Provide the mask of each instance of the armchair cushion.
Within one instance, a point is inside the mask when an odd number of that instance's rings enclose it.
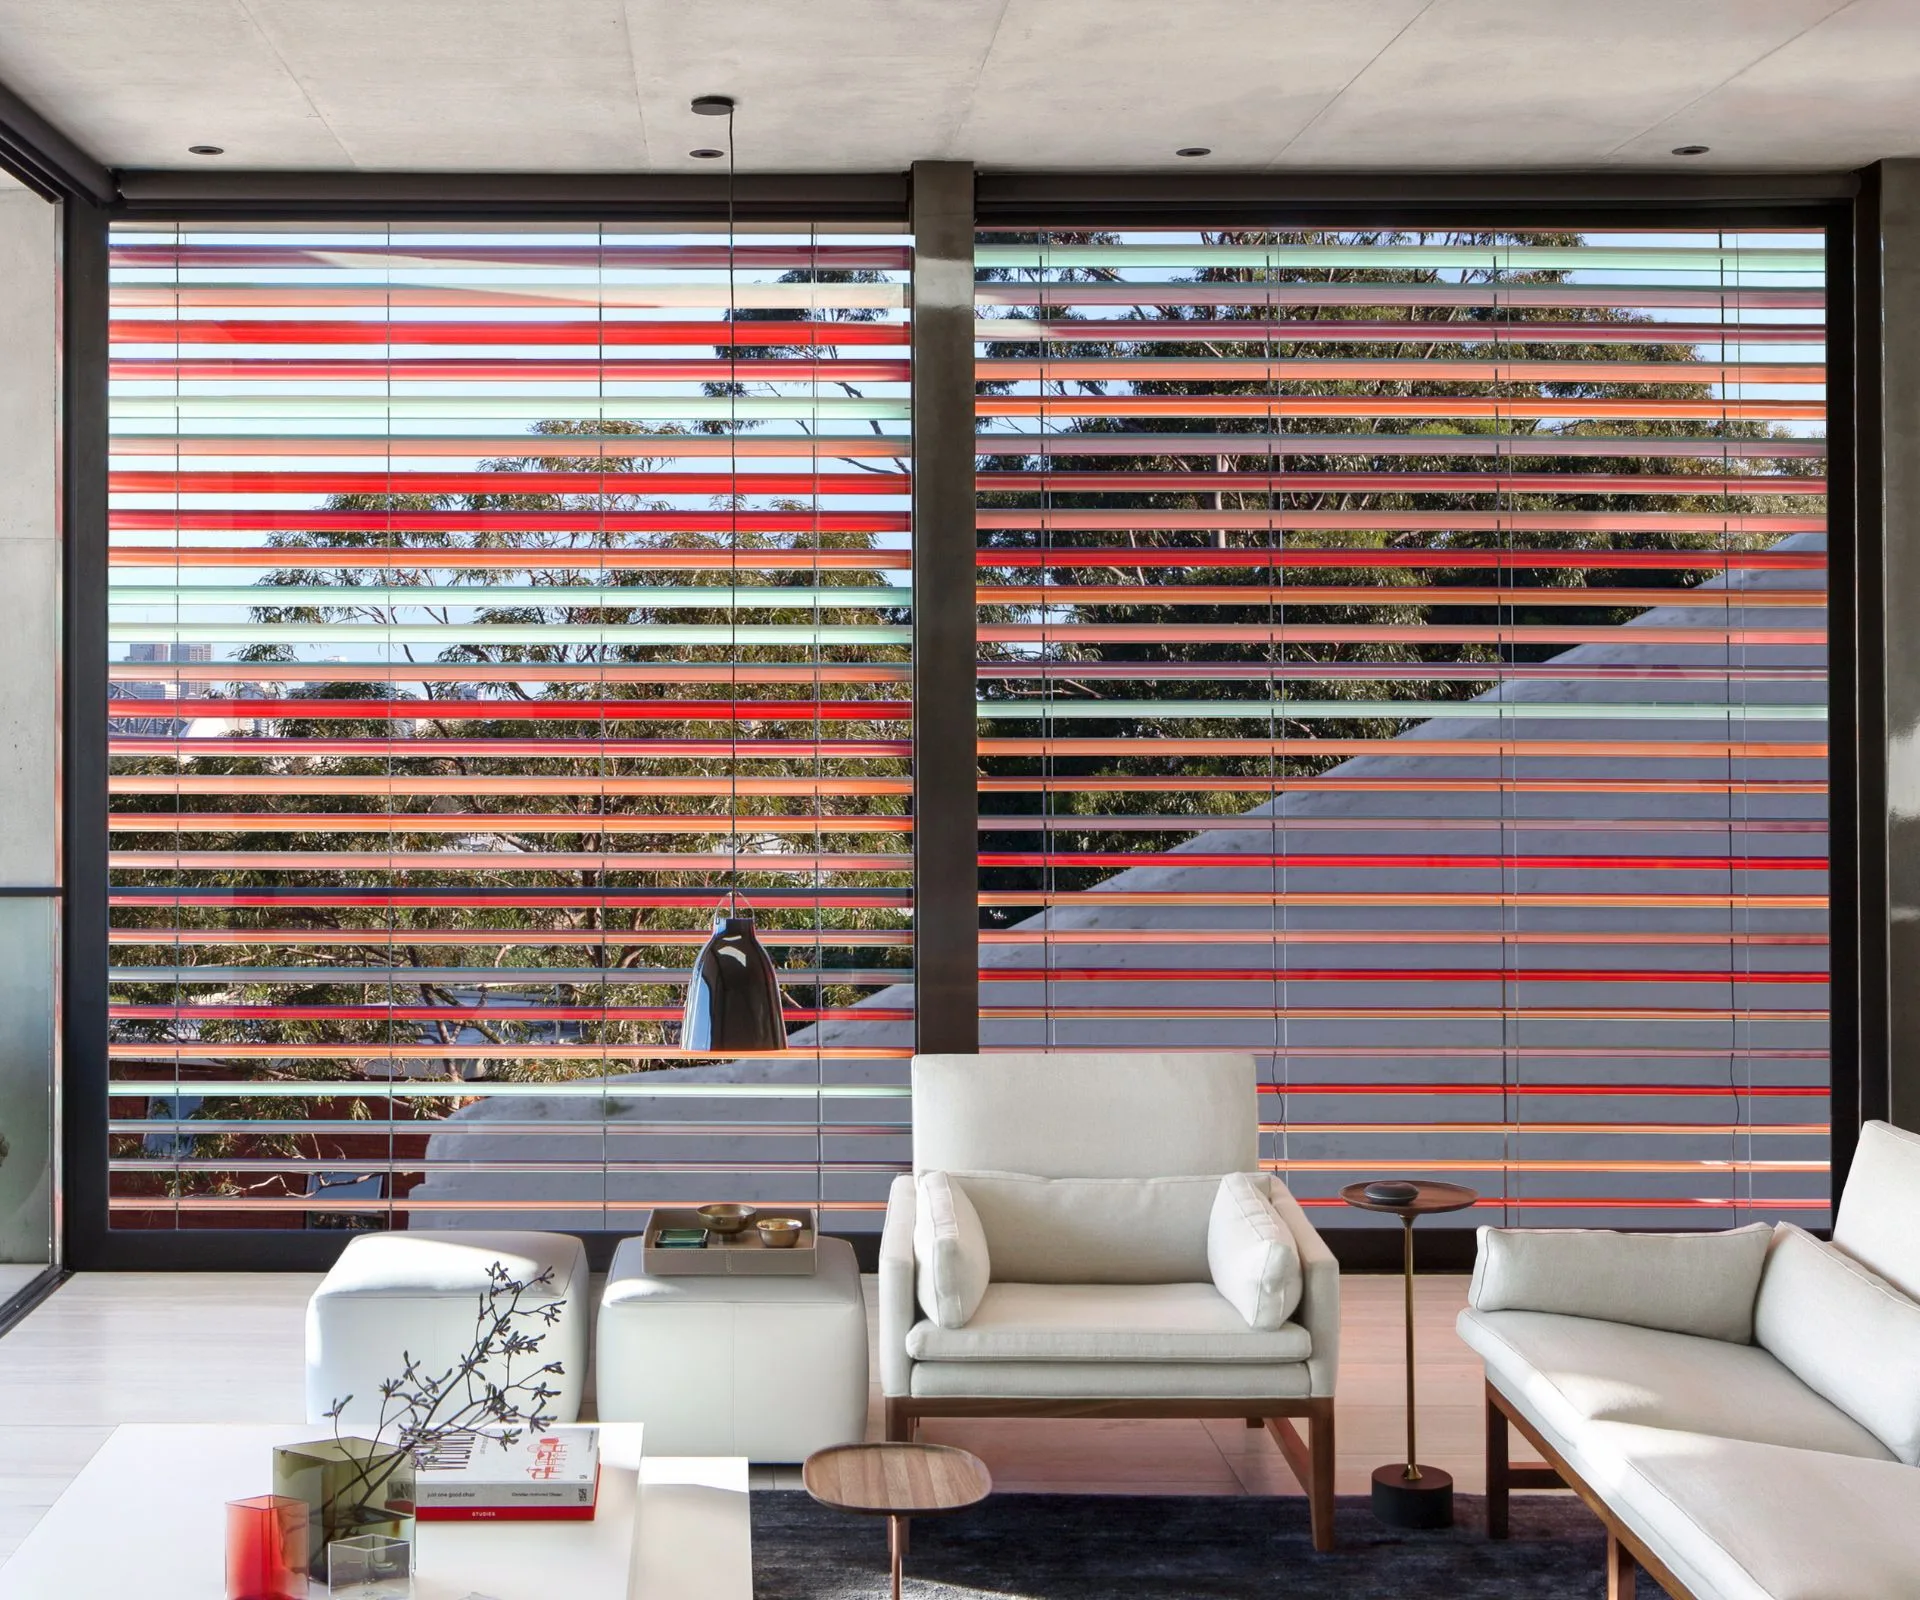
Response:
[[[988,1286],[991,1268],[988,1244],[979,1217],[964,1188],[944,1172],[928,1172],[918,1177],[915,1243],[918,1297],[922,1309],[940,1328],[963,1328],[972,1316]]]
[[[1258,1073],[1251,1053],[1095,1050],[916,1056],[911,1066],[914,1170],[1026,1172],[1061,1177],[1219,1174],[1256,1167],[1259,1158]]]
[[[1481,1312],[1528,1311],[1584,1317],[1743,1344],[1752,1342],[1754,1306],[1772,1230],[1764,1223],[1722,1232],[1662,1235],[1585,1230],[1479,1228],[1479,1252],[1468,1296],[1469,1306]]]
[[[1035,1362],[1040,1361],[1196,1362],[1303,1363],[1312,1350],[1307,1330],[1290,1323],[1266,1332],[1254,1330],[1210,1284],[1069,1285],[994,1282],[966,1327],[951,1330],[922,1320],[908,1333],[907,1350],[915,1361]]]
[[[1781,1224],[1759,1293],[1755,1319],[1758,1342],[1801,1381],[1869,1431],[1908,1466],[1920,1465],[1920,1307],[1881,1277],[1795,1226]]]
[[[1211,1283],[1207,1245],[1209,1214],[1221,1180],[1218,1174],[1201,1177],[1107,1178],[1047,1178],[1020,1173],[968,1171],[951,1174],[978,1212],[995,1282],[1082,1284]]]
[[[1252,1173],[1229,1173],[1220,1180],[1211,1210],[1207,1234],[1207,1258],[1213,1285],[1253,1330],[1270,1331],[1280,1328],[1298,1305],[1302,1290],[1301,1264],[1290,1231],[1269,1205],[1264,1181]]]
[[[912,1364],[911,1393],[916,1397],[1010,1400],[1067,1400],[1071,1399],[1176,1401],[1190,1399],[1245,1399],[1260,1401],[1306,1397],[1311,1391],[1306,1363],[991,1361],[962,1361],[919,1361]]]

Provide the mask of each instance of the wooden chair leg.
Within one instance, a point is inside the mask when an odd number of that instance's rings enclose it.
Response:
[[[889,1442],[910,1442],[913,1436],[914,1422],[903,1399],[890,1397],[885,1402],[885,1439]]]
[[[1628,1548],[1609,1530],[1607,1548],[1607,1600],[1635,1600],[1638,1566]]]
[[[1335,1402],[1327,1397],[1311,1417],[1310,1450],[1311,1483],[1310,1490],[1310,1510],[1313,1545],[1317,1552],[1331,1552],[1335,1547],[1334,1524],[1335,1490]]]
[[[1485,1456],[1486,1474],[1485,1499],[1488,1535],[1490,1539],[1503,1540],[1509,1537],[1509,1455],[1510,1439],[1508,1419],[1495,1402],[1492,1386],[1488,1384],[1485,1396]]]
[[[1309,1435],[1304,1442],[1290,1415],[1264,1418],[1264,1423],[1308,1498],[1314,1549],[1324,1552],[1334,1549],[1334,1497],[1335,1461],[1334,1403],[1331,1398],[1311,1400],[1308,1409]]]

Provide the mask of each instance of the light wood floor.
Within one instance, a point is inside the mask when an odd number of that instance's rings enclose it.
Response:
[[[80,1274],[0,1341],[0,1560],[7,1556],[118,1423],[181,1420],[246,1422],[297,1419],[302,1415],[302,1315],[317,1274]],[[984,1421],[929,1422],[923,1437],[965,1446],[986,1459],[999,1489],[1066,1492],[1267,1494],[1299,1492],[1269,1438],[1239,1422]],[[1372,1467],[1399,1458],[1404,1438],[1401,1283],[1397,1277],[1345,1277],[1338,1415],[1340,1493],[1365,1493]],[[1465,1276],[1429,1276],[1417,1280],[1421,1460],[1450,1470],[1463,1493],[1482,1488],[1480,1368],[1452,1331],[1453,1318],[1464,1302]],[[764,1486],[798,1486],[798,1469],[762,1469],[755,1476]],[[869,1436],[879,1436],[877,1387]]]

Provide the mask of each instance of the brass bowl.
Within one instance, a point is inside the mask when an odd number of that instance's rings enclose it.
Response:
[[[698,1214],[706,1226],[714,1233],[729,1236],[741,1233],[756,1215],[756,1209],[750,1205],[731,1203],[717,1203],[698,1207]]]
[[[805,1224],[798,1219],[781,1217],[770,1217],[759,1220],[757,1227],[763,1246],[778,1249],[793,1248],[805,1229]]]

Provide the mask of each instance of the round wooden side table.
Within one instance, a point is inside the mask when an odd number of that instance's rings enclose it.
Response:
[[[1446,1471],[1417,1463],[1413,1224],[1419,1216],[1462,1210],[1478,1201],[1478,1192],[1460,1185],[1429,1181],[1406,1181],[1400,1186],[1412,1193],[1375,1198],[1366,1191],[1399,1180],[1378,1180],[1344,1186],[1340,1197],[1351,1207],[1398,1216],[1402,1222],[1405,1316],[1406,1408],[1406,1461],[1377,1468],[1372,1475],[1371,1502],[1375,1518],[1390,1526],[1415,1529],[1445,1528],[1453,1523],[1453,1479]]]
[[[992,1491],[991,1477],[984,1463],[967,1451],[948,1446],[900,1442],[837,1445],[814,1453],[803,1462],[803,1485],[816,1502],[844,1511],[888,1517],[891,1597],[900,1600],[907,1517],[960,1511],[980,1502]]]

